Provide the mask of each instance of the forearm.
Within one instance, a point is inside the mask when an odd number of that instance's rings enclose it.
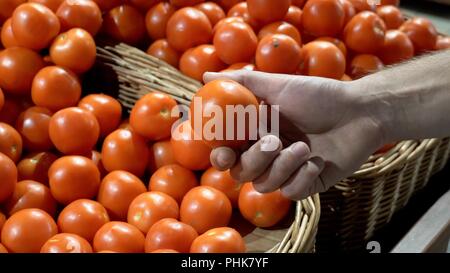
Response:
[[[406,139],[412,139],[429,138],[450,136],[450,50],[426,56],[387,69],[350,83],[350,91],[365,113],[371,116],[379,126],[385,142],[396,141]]]

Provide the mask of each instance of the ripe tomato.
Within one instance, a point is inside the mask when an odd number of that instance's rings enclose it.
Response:
[[[301,37],[301,36],[298,30],[292,25],[288,23],[284,22],[276,22],[269,24],[264,27],[259,31],[258,36],[259,41],[268,35],[279,34],[284,34],[292,38],[293,39],[300,45],[302,44]]]
[[[129,0],[129,3],[137,8],[141,10],[147,11],[148,10],[163,0]]]
[[[8,48],[13,47],[20,46],[13,34],[11,26],[11,19],[7,19],[9,20],[6,20],[1,29],[1,42],[4,48]]]
[[[167,194],[173,198],[179,203],[180,203],[187,192],[198,185],[197,179],[195,175],[192,171],[181,166],[177,164],[172,164],[170,165],[163,166],[156,171],[151,177],[149,184],[149,191],[157,191],[162,192]]]
[[[252,183],[248,182],[243,185],[239,197],[239,209],[243,217],[256,226],[265,228],[274,226],[287,215],[292,204],[291,200],[285,198],[279,190],[269,193],[262,194],[256,191]]]
[[[294,5],[300,8],[304,8],[303,7],[307,0],[292,0],[292,5]]]
[[[250,62],[254,57],[257,46],[258,40],[254,32],[250,26],[243,22],[232,22],[230,23],[222,23],[222,26],[216,30],[213,43],[217,51],[217,54],[222,61],[229,65],[241,62]]]
[[[400,4],[400,0],[381,0],[380,4],[384,6],[385,5],[390,5],[399,6]]]
[[[170,249],[158,249],[156,250],[155,250],[149,253],[179,253],[178,251]]]
[[[215,2],[216,2],[221,6],[223,10],[227,12],[230,9],[235,5],[239,3],[245,1],[243,0],[215,0]]]
[[[36,153],[30,154],[23,158],[21,160],[17,165],[18,175],[18,181],[27,180],[31,180],[36,181],[45,185],[48,186],[49,182],[48,171],[50,167],[53,163],[58,157],[50,152],[42,152],[40,153]]]
[[[347,49],[345,43],[340,40],[336,38],[330,37],[321,37],[315,40],[316,41],[322,41],[329,42],[333,44],[337,47],[338,47],[341,52],[342,52],[345,58],[347,55]]]
[[[97,252],[104,251],[112,251],[120,253],[140,253],[144,252],[145,238],[141,231],[135,227],[125,222],[120,222],[114,221],[108,223],[101,227],[95,235],[93,243],[94,250]]]
[[[86,157],[92,160],[96,166],[99,170],[100,174],[100,177],[103,178],[107,173],[107,172],[104,167],[103,164],[100,152],[94,150],[92,151],[86,155],[83,155]]]
[[[172,5],[166,2],[162,2],[150,8],[146,14],[145,22],[148,35],[154,40],[161,39],[166,37],[166,31],[167,23],[169,19],[173,14],[176,10]]]
[[[20,45],[32,49],[39,50],[47,47],[52,40],[60,32],[60,23],[56,15],[48,8],[40,4],[32,3],[25,3],[16,8],[11,17],[11,25],[14,36]]]
[[[363,0],[347,0],[354,6],[356,13],[358,13],[364,11],[375,11],[376,9],[376,5],[371,3],[369,2],[371,1]]]
[[[414,56],[414,47],[412,43],[406,34],[400,31],[396,30],[390,30],[386,32],[384,44],[383,46],[377,54],[385,65],[391,65],[397,63],[410,59]]]
[[[236,63],[231,65],[226,69],[225,69],[220,72],[224,72],[238,70],[242,70],[255,71],[256,69],[254,64],[248,63]]]
[[[83,97],[78,104],[78,107],[90,112],[95,116],[98,122],[100,129],[100,136],[104,137],[116,129],[117,129],[121,121],[122,113],[122,107],[120,103],[114,98],[110,96],[102,94],[93,94]]]
[[[56,211],[56,207],[57,203],[51,194],[50,189],[46,186],[38,182],[30,180],[24,180],[16,184],[14,192],[4,204],[4,208],[6,213],[11,216],[17,212],[24,209],[33,208],[40,209],[46,212],[53,217]]]
[[[126,221],[129,206],[132,201],[139,195],[146,192],[147,190],[143,182],[137,176],[125,171],[113,171],[106,175],[101,182],[97,198],[97,201],[101,203],[107,210],[109,215],[112,220]]]
[[[305,5],[303,9],[302,19],[303,29],[306,33],[317,37],[322,36],[336,36],[340,34],[345,22],[345,15],[344,8],[338,0],[309,0]]]
[[[364,11],[354,16],[345,27],[343,34],[344,41],[348,48],[360,53],[376,53],[383,45],[386,28],[383,20],[379,16],[372,12]]]
[[[225,13],[221,7],[217,4],[213,2],[207,2],[196,5],[195,8],[196,8],[203,12],[208,18],[212,26],[215,26],[217,22],[218,22],[226,17]]]
[[[39,209],[24,209],[11,216],[4,224],[1,236],[1,242],[11,253],[38,253],[45,242],[53,236],[57,234],[58,230],[57,226],[52,217],[45,212]]]
[[[100,183],[100,174],[98,169],[94,163],[88,158],[80,156],[65,156],[58,159],[53,163],[48,172],[50,189],[54,198],[60,203],[66,205],[78,199],[85,198],[93,198],[97,194]]]
[[[45,151],[50,150],[53,146],[49,136],[49,125],[51,117],[53,114],[51,111],[42,107],[34,106],[29,108],[20,114],[16,123],[16,127],[18,131],[22,136],[23,144],[25,148],[31,151]]]
[[[231,202],[225,194],[214,188],[206,186],[199,186],[190,190],[185,196],[182,201],[180,209],[180,220],[184,223],[191,225],[199,234],[201,234],[212,228],[224,226],[227,226],[231,218],[232,210]]]
[[[5,103],[5,98],[2,90],[1,89],[0,87],[0,113]]]
[[[64,108],[75,106],[79,100],[81,95],[81,86],[79,80],[75,74],[69,70],[58,66],[48,66],[39,71],[33,81],[31,92],[33,102],[38,106],[45,107],[52,111],[57,111]]]
[[[164,218],[173,218],[178,219],[179,215],[179,207],[176,201],[170,196],[162,192],[153,191],[149,192],[143,193],[136,197],[131,203],[128,210],[127,222],[132,225],[137,227],[140,231],[146,234],[153,224]]]
[[[236,208],[238,204],[238,200],[241,184],[239,183],[231,177],[229,170],[225,171],[220,171],[212,167],[205,171],[202,176],[200,183],[203,186],[209,186],[215,188],[220,191],[224,193],[230,200],[233,208]]]
[[[126,0],[91,0],[95,2],[96,2],[99,7],[102,11],[108,11],[126,2]]]
[[[352,78],[346,74],[345,73],[341,79],[341,81],[352,81]]]
[[[65,0],[59,7],[56,14],[61,24],[61,31],[67,31],[73,28],[79,28],[83,29],[89,33],[93,36],[95,36],[101,28],[103,20],[101,11],[97,4],[93,1],[87,0]]]
[[[7,249],[1,244],[0,245],[0,253],[8,253]]]
[[[289,7],[291,3],[291,0],[247,0],[248,10],[250,16],[255,19],[266,24],[269,23],[282,20],[286,15],[288,11]]]
[[[296,71],[301,59],[300,58],[300,47],[296,41],[290,37],[283,34],[277,34],[271,35],[265,37],[259,42],[256,53],[256,65],[257,69],[264,72],[292,74]]]
[[[98,202],[86,199],[79,199],[69,204],[60,212],[57,223],[60,231],[66,233],[72,233],[80,236],[90,242],[94,239],[95,234],[102,226],[110,221],[106,209]]]
[[[212,26],[207,16],[198,9],[187,7],[176,11],[170,18],[167,23],[166,38],[173,49],[183,52],[190,48],[203,44],[207,44],[210,42],[212,34]]]
[[[107,136],[104,141],[101,153],[104,167],[107,171],[111,172],[115,170],[122,170],[130,172],[137,176],[143,175],[146,169],[148,161],[148,148],[145,139],[132,130],[118,129]]]
[[[410,39],[414,46],[415,50],[415,54],[419,54],[423,53],[427,51],[435,50],[436,43],[438,34],[434,26],[431,21],[425,18],[414,18],[407,21],[401,26],[399,30],[405,33]]]
[[[362,54],[354,56],[350,64],[349,73],[352,79],[358,79],[367,75],[375,72],[382,69],[384,66],[382,62],[377,56],[368,54]]]
[[[227,227],[220,227],[209,230],[195,239],[192,244],[190,250],[191,253],[242,253],[246,252],[246,247],[245,242],[241,235],[235,229]]]
[[[91,246],[88,241],[81,237],[75,234],[67,233],[60,233],[50,238],[41,248],[40,253],[92,253],[93,251]]]
[[[17,170],[16,166],[12,160],[7,156],[0,152],[0,203],[8,199],[14,191],[17,181]]]
[[[386,5],[388,6],[382,6],[377,8],[377,13],[384,22],[388,30],[393,29],[398,29],[404,22],[404,17],[402,13],[399,8],[396,7],[391,5]]]
[[[33,51],[25,48],[13,47],[4,50],[0,52],[0,87],[5,92],[13,94],[29,94],[31,85],[34,77],[44,66],[44,62],[40,55]]]
[[[339,0],[344,9],[345,18],[344,21],[344,27],[356,13],[356,11],[352,3],[348,0]]]
[[[168,95],[157,92],[152,92],[139,99],[135,104],[130,114],[130,124],[134,132],[135,132],[151,140],[161,140],[170,137],[172,125],[178,118],[172,116],[172,111],[177,105],[176,101]]]
[[[346,64],[346,60],[344,55],[340,49],[333,44],[329,42],[321,41],[314,41],[305,45],[302,49],[301,53],[302,61],[299,68],[299,72],[304,75],[312,76],[316,76],[329,78],[336,79],[341,79],[345,72]]]
[[[176,68],[178,68],[179,61],[180,57],[180,55],[176,50],[171,47],[170,46],[166,39],[161,39],[154,42],[153,42],[147,50],[147,54],[151,55],[157,58],[162,60]]]
[[[219,59],[216,48],[212,45],[201,45],[194,48],[188,50],[184,52],[180,59],[179,69],[186,75],[199,81],[203,81],[203,74],[206,72],[217,72],[224,69],[227,65]]]
[[[174,6],[178,8],[190,6],[193,6],[200,3],[204,2],[206,0],[170,0],[170,3]]]
[[[28,1],[26,0],[2,0],[4,1],[0,1],[0,24],[3,23],[6,19],[10,18],[14,10],[20,5]]]
[[[55,14],[58,8],[64,0],[30,0],[27,2],[32,2],[44,5],[45,6],[50,9],[51,9]]]
[[[15,127],[18,116],[22,113],[21,112],[25,110],[32,105],[31,100],[30,102],[29,97],[25,97],[21,96],[22,97],[6,96],[4,102],[3,106],[0,110],[0,122],[3,122],[8,124]]]
[[[145,36],[146,30],[144,17],[137,8],[127,5],[122,5],[112,9],[105,15],[104,19],[103,26],[107,34],[116,40],[122,42],[130,44],[136,44],[140,42]]]
[[[443,36],[439,36],[437,40],[436,46],[436,50],[442,50],[450,48],[450,37]]]
[[[53,63],[60,66],[68,68],[74,72],[80,74],[86,72],[94,65],[96,57],[96,47],[95,42],[91,35],[86,31],[80,28],[73,28],[67,32],[63,33],[56,37],[51,46],[50,51],[50,57]],[[88,2],[87,0],[82,0]]]
[[[251,17],[248,11],[248,6],[246,1],[235,4],[229,11],[228,10],[227,17],[238,17],[242,18],[243,21],[251,26],[255,31],[260,29],[262,23]]]
[[[235,22],[240,22],[245,23],[244,19],[241,17],[227,17],[216,23],[216,24],[213,28],[213,38],[215,35],[216,31],[224,25],[227,24]]]
[[[16,129],[9,125],[5,123],[0,123],[0,152],[12,159],[14,162],[18,162],[21,156],[23,143],[20,134],[16,130]]]
[[[292,5],[289,8],[287,13],[284,19],[285,22],[289,23],[295,27],[296,27],[298,31],[301,31],[303,27],[302,26],[302,16],[303,12],[299,7]]]
[[[3,226],[6,221],[6,217],[1,211],[0,213],[0,236],[1,234],[1,233]]]
[[[149,230],[146,237],[145,246],[145,253],[151,253],[159,249],[171,249],[183,253],[189,253],[192,242],[198,237],[198,233],[196,232],[194,228],[184,223],[178,221],[175,219],[167,218],[159,221],[154,224]]]
[[[175,158],[172,146],[170,140],[163,140],[165,141],[160,141],[153,144],[151,148],[149,150],[149,168],[148,168],[151,174],[152,173],[163,166],[174,164],[178,163],[177,162]]]
[[[96,118],[92,113],[77,107],[70,107],[56,112],[50,120],[49,127],[49,132],[50,138],[57,149],[64,154],[82,155],[91,152],[99,137],[99,131],[100,131],[98,122]]]

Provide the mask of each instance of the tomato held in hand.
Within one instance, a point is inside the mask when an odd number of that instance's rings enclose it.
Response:
[[[179,58],[180,60],[180,53],[171,47],[170,46],[166,39],[159,39],[161,40],[157,40],[151,44],[147,50],[147,54],[148,54],[166,62],[176,68],[178,68]]]
[[[252,183],[248,182],[243,185],[239,197],[239,209],[243,217],[256,226],[265,228],[274,226],[287,215],[290,209],[292,201],[284,197],[279,190],[269,193],[262,194],[256,191]]]
[[[259,41],[268,35],[279,34],[284,34],[292,38],[293,39],[300,45],[302,44],[301,37],[301,36],[297,28],[290,24],[285,22],[276,22],[269,24],[264,27],[259,31],[258,35]]]
[[[245,242],[241,235],[234,229],[227,227],[220,227],[209,230],[203,234],[197,237],[192,244],[190,250],[191,253],[242,253],[246,252]]]
[[[201,82],[203,81],[203,74],[207,72],[217,72],[225,68],[226,64],[222,62],[219,58],[216,50],[213,45],[201,45],[194,48],[188,50],[184,52],[180,59],[179,69],[186,75],[197,80]]]
[[[399,30],[405,33],[410,39],[414,46],[415,50],[415,54],[421,54],[425,52],[435,50],[436,43],[438,34],[434,26],[431,21],[425,18],[414,18],[407,21],[401,26]]]
[[[379,16],[372,12],[364,11],[354,16],[349,22],[346,26],[343,33],[343,37],[345,44],[346,42],[347,47],[359,53],[363,53],[372,54],[377,52],[383,45],[386,27],[383,21]]]
[[[307,1],[303,9],[302,19],[303,29],[305,32],[316,37],[325,36],[332,36],[334,37],[340,34],[345,22],[345,13],[343,5],[337,0],[311,0]]]
[[[31,180],[36,181],[45,185],[48,186],[49,182],[48,173],[49,168],[58,157],[50,152],[43,152],[37,153],[30,154],[25,157],[17,164],[18,174],[18,181],[27,180]]]
[[[92,253],[93,251],[91,246],[88,241],[81,237],[75,234],[65,233],[60,233],[50,238],[41,248],[40,253]]]
[[[221,7],[217,4],[213,2],[207,2],[196,5],[195,8],[196,8],[203,12],[208,18],[212,26],[215,26],[217,22],[218,22],[226,17],[225,13]]]
[[[199,234],[201,234],[212,228],[227,226],[231,218],[232,210],[231,202],[225,194],[214,188],[206,186],[199,186],[190,190],[185,196],[182,201],[180,209],[180,219],[182,222],[192,226]]]
[[[140,253],[144,252],[145,238],[141,231],[134,226],[124,222],[109,222],[100,228],[95,235],[93,243],[94,250],[97,252],[104,251],[112,251],[120,253]]]
[[[356,55],[352,60],[350,64],[349,73],[352,79],[358,79],[367,75],[375,72],[382,69],[384,66],[382,62],[377,56],[368,54],[359,54],[361,55]]]
[[[14,191],[17,181],[17,170],[16,166],[12,160],[4,154],[0,152],[0,203],[1,203],[8,199]]]
[[[151,253],[159,249],[171,249],[183,253],[189,253],[192,242],[198,237],[198,233],[196,232],[194,228],[184,223],[178,221],[175,219],[167,218],[161,220],[157,222],[151,227],[146,236],[145,247],[145,253]]]
[[[58,8],[64,0],[30,0],[27,2],[31,2],[41,4],[47,7],[53,11],[55,14]]]
[[[203,186],[209,186],[215,188],[220,191],[224,193],[230,200],[233,207],[236,208],[238,205],[238,200],[241,184],[237,181],[232,178],[230,174],[229,170],[225,171],[220,171],[212,167],[205,171],[202,176],[200,183]]]
[[[61,24],[61,31],[67,31],[73,28],[81,28],[91,34],[89,35],[95,36],[100,29],[102,25],[102,14],[100,9],[97,4],[93,1],[85,0],[65,0],[59,7],[56,14]]]
[[[131,44],[136,44],[140,42],[145,37],[146,31],[145,23],[145,19],[138,9],[132,6],[126,5],[122,5],[112,9],[105,15],[104,20],[103,26],[106,33],[116,40],[120,42]]]
[[[292,0],[247,0],[248,10],[250,16],[256,20],[267,24],[272,22],[279,21],[283,19],[287,13]]]
[[[175,158],[172,146],[170,140],[167,140],[163,141],[155,142],[149,150],[149,166],[148,168],[151,174],[152,173],[154,172],[158,169],[162,167],[167,165],[176,164],[177,162]]]
[[[150,8],[146,14],[145,21],[147,32],[150,38],[154,40],[161,39],[166,37],[166,31],[167,23],[172,15],[176,10],[170,3],[162,2]]]
[[[385,65],[390,65],[411,59],[414,55],[414,46],[411,41],[406,34],[400,31],[396,30],[390,30],[386,32],[384,44],[380,50],[377,54]]]
[[[256,53],[256,66],[258,70],[266,72],[291,74],[295,72],[300,62],[300,47],[295,40],[288,36],[283,34],[276,34],[274,35],[269,35],[265,37],[259,42]]]
[[[382,6],[377,8],[377,13],[384,22],[385,23],[388,30],[393,29],[398,29],[404,22],[404,17],[402,13],[399,8],[396,7],[391,5],[386,5],[388,6]]]
[[[1,28],[1,44],[2,44],[4,48],[8,48],[13,47],[20,46],[14,35],[12,31],[11,24],[11,19],[8,19],[3,25]]]
[[[93,198],[97,194],[100,183],[100,174],[98,169],[94,163],[88,158],[80,156],[64,156],[55,161],[49,169],[49,183],[52,194],[59,203],[66,205],[78,199],[87,198]]]
[[[1,241],[8,250],[13,253],[39,253],[41,248],[49,238],[57,234],[58,230],[57,226],[52,217],[45,212],[39,209],[25,209],[13,214],[5,223],[1,235]]]
[[[22,136],[23,144],[26,149],[30,151],[45,151],[49,150],[53,148],[53,144],[50,139],[49,132],[49,126],[50,120],[53,114],[51,111],[42,107],[34,106],[29,108],[20,115],[16,123],[16,127],[18,131]]]
[[[5,123],[0,123],[0,152],[7,156],[15,162],[18,162],[21,156],[23,143],[20,134],[16,130],[16,129]]]

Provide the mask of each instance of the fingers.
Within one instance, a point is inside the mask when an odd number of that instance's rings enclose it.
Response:
[[[230,148],[226,147],[220,147],[213,149],[210,155],[210,160],[213,167],[220,171],[224,171],[229,169],[233,166],[235,165],[237,156],[235,151]]]

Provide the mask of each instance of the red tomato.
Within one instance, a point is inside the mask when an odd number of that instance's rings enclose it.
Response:
[[[356,11],[352,3],[348,0],[339,0],[344,9],[345,18],[344,21],[344,26],[348,23],[353,16],[355,16],[356,12]]]
[[[380,3],[382,5],[390,5],[399,6],[400,4],[400,0],[381,0]]]
[[[212,26],[215,26],[217,22],[218,22],[226,17],[225,13],[221,7],[217,4],[213,2],[207,2],[196,5],[195,8],[196,8],[203,12],[208,18]]]
[[[345,73],[341,79],[341,81],[352,81],[352,78],[346,74]]]
[[[94,163],[88,158],[80,156],[65,156],[58,159],[53,163],[48,172],[50,189],[54,198],[60,203],[66,205],[76,200],[84,198],[92,198],[97,195],[98,190],[100,183],[100,174],[98,169]]]
[[[400,9],[395,6],[389,5],[385,6],[382,6],[377,8],[377,13],[384,22],[388,30],[391,29],[398,29],[404,22],[404,17]]]
[[[18,173],[18,181],[27,180],[31,180],[36,181],[45,185],[48,186],[49,182],[48,171],[50,167],[53,163],[58,157],[50,152],[43,152],[39,153],[30,154],[23,158],[21,160],[17,165]]]
[[[303,29],[306,33],[317,37],[322,36],[336,36],[340,34],[345,22],[345,15],[344,8],[338,0],[311,0],[307,1],[303,9],[302,19]]]
[[[144,252],[145,238],[141,231],[135,227],[127,223],[123,222],[109,222],[100,228],[96,234],[93,243],[94,250],[97,252],[104,251],[112,251],[120,253],[140,253]]]
[[[21,134],[23,142],[25,148],[31,151],[45,151],[50,150],[53,146],[49,136],[49,125],[51,117],[53,114],[51,111],[42,107],[34,106],[29,108],[25,111],[20,114],[16,123],[16,127],[19,133]]]
[[[179,8],[182,7],[193,6],[200,3],[204,2],[206,0],[170,0],[170,3],[175,6]]]
[[[57,234],[58,230],[57,226],[52,217],[45,212],[39,209],[25,209],[13,214],[5,223],[1,235],[1,242],[11,253],[39,253],[41,248],[49,238]]]
[[[223,11],[227,11],[237,4],[244,1],[245,0],[214,0],[225,10]]]
[[[4,48],[8,48],[13,47],[20,46],[15,37],[12,31],[11,24],[11,19],[7,19],[9,20],[6,20],[1,29],[1,42]]]
[[[9,125],[5,123],[0,123],[0,152],[12,159],[14,162],[18,162],[21,156],[22,152],[22,139],[20,135],[16,130],[16,129]]]
[[[227,24],[235,22],[240,22],[245,23],[244,19],[241,17],[227,17],[217,22],[217,23],[213,28],[213,38],[215,35],[216,31],[224,25]]]
[[[248,182],[243,185],[239,197],[239,209],[243,217],[256,226],[265,228],[274,226],[287,215],[291,207],[292,201],[284,197],[280,190],[270,193],[263,194],[256,191],[252,183]]]
[[[437,40],[436,46],[436,50],[442,50],[450,48],[450,37],[443,36],[439,36]]]
[[[238,70],[242,70],[255,71],[256,69],[254,64],[248,63],[236,63],[232,65],[231,65],[226,69],[225,69],[220,72],[224,72]]]
[[[251,17],[255,19],[264,23],[269,23],[282,20],[286,15],[288,11],[289,7],[291,3],[291,0],[247,0],[248,10]]]
[[[6,217],[1,211],[0,213],[0,236],[1,234],[1,233],[3,226],[6,221]]]
[[[60,233],[50,238],[41,248],[40,253],[92,253],[93,251],[91,246],[88,241],[81,237],[75,234],[65,233]]]
[[[383,63],[387,65],[391,65],[397,63],[410,59],[414,56],[414,46],[411,41],[406,34],[400,31],[396,30],[390,30],[386,32],[384,44],[380,50],[377,55],[379,56]]]
[[[159,250],[155,250],[150,253],[179,253],[178,251],[170,249],[157,249]]]
[[[101,28],[103,20],[101,11],[97,4],[93,1],[87,0],[65,0],[59,7],[56,14],[61,24],[61,31],[67,31],[73,28],[79,28],[83,29],[89,33],[93,36],[95,36]]]
[[[344,57],[347,57],[347,49],[345,43],[340,40],[336,38],[330,37],[321,37],[315,40],[316,41],[322,41],[329,42],[333,44],[340,49],[341,52],[343,53]]]
[[[152,7],[156,5],[157,4],[163,0],[129,0],[129,3],[134,6],[141,10],[147,11],[148,10]]]
[[[276,22],[269,24],[264,27],[259,31],[258,36],[259,41],[268,35],[279,34],[284,34],[292,38],[293,39],[300,45],[302,44],[301,37],[301,36],[298,30],[292,25],[288,23],[284,22]]]
[[[246,247],[245,242],[241,235],[234,229],[227,227],[220,227],[209,230],[195,239],[192,244],[190,250],[191,253],[242,253],[246,252]]]
[[[91,1],[96,2],[99,7],[102,11],[108,11],[126,2],[126,0],[93,0]]]
[[[358,14],[352,18],[346,26],[344,30],[343,37],[345,44],[346,42],[347,47],[359,53],[376,53],[383,45],[386,27],[383,21],[379,16],[372,12],[365,11]]]
[[[176,50],[171,47],[170,46],[166,39],[159,39],[161,40],[157,40],[151,44],[147,50],[147,54],[148,54],[157,58],[167,63],[176,68],[178,68],[179,58],[180,60],[180,55]]]
[[[1,244],[0,245],[0,253],[8,253],[7,249]]]
[[[5,98],[3,106],[0,110],[0,122],[3,122],[8,124],[15,127],[18,116],[29,107],[31,107],[32,103],[30,102],[29,97],[16,97],[8,95]]]
[[[232,210],[231,202],[225,194],[214,188],[206,186],[199,186],[190,190],[185,196],[182,201],[180,209],[180,220],[184,223],[191,225],[199,234],[201,234],[212,228],[227,226],[231,218]]]
[[[170,46],[176,50],[183,52],[190,48],[203,44],[207,44],[210,42],[212,34],[212,26],[207,16],[198,9],[187,7],[176,11],[170,18],[167,24],[166,36]]]
[[[147,190],[143,182],[137,176],[125,171],[113,171],[104,177],[100,185],[97,200],[99,202],[106,208],[112,220],[117,220],[126,221],[129,206],[134,199],[139,195],[146,192]]]
[[[347,0],[354,6],[356,13],[358,13],[364,11],[375,11],[376,9],[376,5],[366,0]]]
[[[229,170],[225,171],[220,171],[212,167],[205,171],[202,176],[200,183],[203,186],[209,186],[215,188],[223,193],[230,199],[231,203],[234,208],[238,207],[238,200],[241,184],[232,178],[230,174]]]
[[[170,140],[166,140],[164,141],[160,141],[153,144],[149,151],[149,171],[152,173],[163,166],[164,166],[177,163]]]
[[[8,199],[14,192],[17,181],[17,170],[16,166],[12,160],[4,154],[0,152],[0,203],[1,203]],[[1,225],[1,220],[0,223]]]
[[[4,50],[0,52],[0,87],[4,92],[21,95],[29,94],[32,82],[35,76],[44,66],[44,62],[40,55],[33,51],[25,48],[13,47]]]
[[[173,14],[177,10],[173,6],[166,2],[161,2],[150,9],[147,13],[145,19],[147,32],[150,37],[154,40],[161,39],[166,37],[166,31],[167,23],[169,19]]]
[[[329,42],[321,41],[314,41],[307,44],[303,47],[301,52],[302,60],[299,70],[301,74],[311,76],[316,76],[329,78],[336,79],[341,79],[345,72],[346,64],[346,60],[344,55],[340,49],[333,44]]]
[[[103,164],[100,152],[94,150],[92,151],[86,155],[83,156],[85,156],[93,161],[96,166],[99,170],[102,179],[107,173],[107,172],[104,167]]]
[[[131,44],[136,44],[140,42],[145,36],[146,31],[145,20],[144,16],[140,12],[137,8],[127,5],[122,5],[112,9],[105,15],[104,20],[103,26],[106,33],[116,40],[120,42]]]
[[[26,0],[4,0],[0,1],[0,24],[2,23],[11,16],[14,10],[20,5],[28,1]]]
[[[303,7],[307,0],[292,0],[292,5],[294,5],[300,8],[304,8]]]
[[[149,230],[146,237],[145,246],[145,253],[151,253],[160,249],[171,249],[180,252],[185,253],[189,253],[190,248],[192,243],[198,235],[194,228],[184,223],[178,221],[175,219],[167,218],[159,221],[154,224]]]
[[[242,18],[243,21],[251,26],[255,31],[259,29],[261,27],[262,23],[251,17],[248,11],[247,2],[240,2],[234,6],[228,11],[227,16],[228,17],[237,17]]]
[[[216,48],[212,45],[201,45],[194,48],[188,50],[184,52],[180,59],[179,69],[186,75],[199,81],[203,81],[203,74],[207,72],[217,72],[224,69],[227,65],[219,59]]]
[[[45,6],[52,10],[55,14],[58,8],[64,0],[28,0],[28,2],[32,2],[44,5]]]
[[[296,71],[301,60],[300,57],[300,46],[295,40],[288,36],[283,34],[275,34],[264,37],[259,43],[256,52],[256,65],[257,69],[264,72],[292,74]]]
[[[414,46],[415,50],[415,54],[420,54],[429,51],[435,50],[436,43],[438,34],[434,26],[431,21],[425,18],[414,18],[407,21],[401,26],[399,30],[405,33],[410,39]]]
[[[295,27],[296,27],[298,31],[301,31],[303,27],[302,26],[302,16],[303,12],[299,7],[292,5],[289,8],[287,13],[284,19],[285,22],[289,23]]]
[[[382,62],[377,56],[368,54],[362,54],[354,56],[350,64],[349,73],[353,80],[354,79],[358,79],[367,75],[375,72],[382,69],[384,66]]]

